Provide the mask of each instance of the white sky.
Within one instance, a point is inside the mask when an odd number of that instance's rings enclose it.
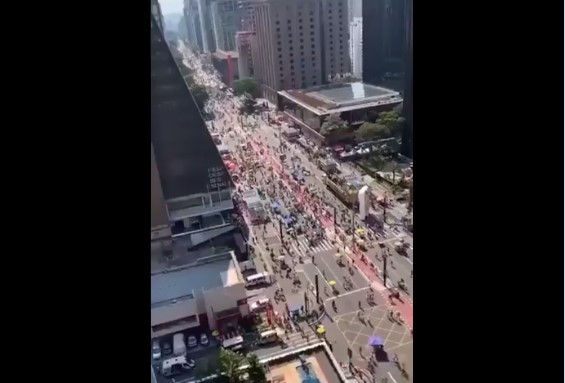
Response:
[[[161,6],[161,7],[163,14],[174,13],[182,13],[183,9],[183,0],[158,0]]]

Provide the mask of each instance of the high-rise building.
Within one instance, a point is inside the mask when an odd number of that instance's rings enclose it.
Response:
[[[202,33],[200,23],[200,18],[198,10],[198,5],[197,0],[184,0],[184,12],[188,39],[193,45],[197,46],[202,52],[203,48]]]
[[[242,26],[242,20],[246,10],[240,5],[241,1],[239,0],[214,0],[211,4],[211,15],[216,47],[216,50],[227,51],[235,51],[236,47],[235,38],[236,32],[241,30]]]
[[[410,158],[413,158],[413,0],[405,0],[405,33],[406,39],[405,50],[405,64],[403,113],[406,121],[402,136],[402,140],[401,153]]]
[[[261,84],[264,97],[276,103],[278,90],[304,88],[322,84],[335,75],[350,72],[348,32],[347,0],[252,0],[249,5],[253,8],[254,25],[256,30],[252,45],[254,75]]]
[[[213,0],[197,0],[198,9],[200,25],[201,32],[202,38],[202,51],[208,53],[212,53],[216,51],[214,34],[211,16],[211,11],[210,7]]]
[[[182,237],[185,249],[204,243],[215,237],[234,230],[236,225],[232,223],[233,202],[231,196],[231,179],[203,118],[185,82],[161,31],[152,16],[151,21],[151,130],[152,154],[152,236],[166,236],[165,210],[168,221],[168,227],[173,238]]]
[[[160,5],[158,1],[159,0],[151,0],[151,12],[156,21],[159,28],[164,31],[164,19]]]
[[[363,81],[370,84],[378,85],[382,83],[384,78],[387,73],[399,73],[403,72],[404,56],[405,31],[404,16],[404,0],[363,0],[362,6],[363,22],[363,41],[364,45],[363,54]]]
[[[351,60],[352,72],[353,76],[358,79],[362,79],[363,58],[362,54],[363,44],[363,36],[362,31],[363,25],[361,16],[353,19],[350,23],[349,28],[350,42],[350,56]]]
[[[349,21],[351,22],[355,18],[361,18],[362,16],[362,0],[348,0],[348,7]]]

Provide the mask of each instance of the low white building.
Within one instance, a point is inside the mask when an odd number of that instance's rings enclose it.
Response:
[[[151,317],[152,339],[192,328],[200,327],[202,331],[218,329],[222,330],[229,325],[236,325],[239,319],[249,314],[245,282],[237,261],[233,252],[220,254],[198,259],[195,263],[155,273],[151,275]]]
[[[362,17],[355,17],[350,23],[349,30],[350,28],[350,38],[349,42],[350,46],[350,53],[352,72],[355,78],[361,79],[363,70],[362,66],[363,34],[363,28]]]

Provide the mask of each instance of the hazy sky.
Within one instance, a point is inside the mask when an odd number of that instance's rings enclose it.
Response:
[[[158,0],[161,6],[161,7],[163,14],[174,13],[182,13],[183,9],[183,0]]]

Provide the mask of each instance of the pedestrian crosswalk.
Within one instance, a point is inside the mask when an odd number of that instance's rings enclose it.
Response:
[[[260,359],[275,358],[283,355],[306,346],[313,346],[321,342],[320,338],[318,337],[312,329],[307,326],[304,326],[305,333],[303,334],[300,332],[293,332],[286,335],[281,335],[281,340],[285,343],[285,347],[279,350],[275,350],[266,354],[260,353]]]
[[[316,246],[310,246],[308,239],[303,235],[297,237],[297,240],[290,240],[290,244],[295,254],[301,256],[306,257],[310,255],[334,249],[335,247],[329,240],[325,239],[322,240],[317,243]]]

